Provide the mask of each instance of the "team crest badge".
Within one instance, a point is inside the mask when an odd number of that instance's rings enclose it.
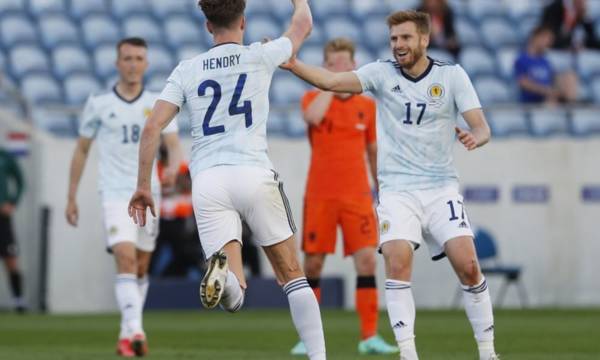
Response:
[[[111,226],[109,230],[109,234],[110,236],[114,236],[118,233],[118,229],[117,226]]]
[[[445,91],[442,85],[441,85],[437,83],[431,85],[428,89],[428,95],[431,99],[435,100],[439,100],[440,99],[445,95]]]
[[[389,231],[390,227],[390,222],[387,220],[385,220],[381,223],[380,228],[380,232],[381,234],[385,234]]]
[[[149,108],[144,108],[143,113],[144,111],[144,116],[145,118],[149,118],[151,114],[151,109]]]

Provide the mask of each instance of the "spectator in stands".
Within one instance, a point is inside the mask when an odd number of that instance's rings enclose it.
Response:
[[[515,76],[518,82],[520,90],[520,100],[524,103],[542,103],[573,102],[577,100],[578,80],[574,72],[570,70],[562,73],[556,73],[546,56],[546,52],[554,40],[554,36],[551,29],[541,26],[533,30],[526,47],[517,58],[514,66]]]
[[[595,32],[593,20],[588,17],[587,13],[586,0],[555,0],[544,9],[542,17],[541,25],[551,29],[555,37],[553,47],[559,49],[569,49],[578,50],[582,48],[591,48],[600,49],[600,40]]]
[[[13,155],[0,148],[0,257],[3,261],[9,278],[10,286],[13,298],[15,310],[19,313],[25,312],[26,306],[23,296],[23,284],[22,275],[18,265],[18,249],[12,227],[12,216],[23,192],[24,184],[22,173],[20,168]]]
[[[448,5],[446,0],[422,0],[421,4],[418,9],[419,10],[430,14],[431,22],[431,28],[430,47],[442,49],[447,51],[455,57],[459,56],[460,46],[454,26],[454,14],[450,6]]]

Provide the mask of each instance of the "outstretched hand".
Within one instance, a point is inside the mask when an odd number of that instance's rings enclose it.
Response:
[[[148,190],[140,190],[138,189],[133,195],[129,203],[128,210],[129,216],[133,219],[134,223],[142,227],[146,225],[146,210],[148,206],[153,217],[156,217],[156,213],[153,198],[151,192]]]
[[[281,69],[291,71],[294,66],[296,65],[296,61],[297,59],[296,55],[292,55],[288,61],[284,63],[279,66]]]
[[[476,149],[478,146],[477,140],[473,134],[470,131],[464,130],[458,127],[455,127],[456,134],[459,141],[464,145],[466,149],[470,151]]]

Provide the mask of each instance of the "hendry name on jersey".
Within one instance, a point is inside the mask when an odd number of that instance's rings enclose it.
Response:
[[[233,66],[238,65],[241,54],[228,55],[230,56],[204,59],[203,62],[203,70],[225,68]]]

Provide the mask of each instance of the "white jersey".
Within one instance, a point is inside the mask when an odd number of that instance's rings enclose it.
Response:
[[[110,92],[98,95],[91,95],[88,99],[82,114],[79,131],[80,137],[95,138],[99,145],[99,189],[104,200],[128,200],[134,192],[137,186],[139,145],[143,128],[159,94],[145,90],[136,98],[130,101],[124,99],[118,95],[115,88]],[[152,192],[157,196],[160,192],[160,186],[155,165],[152,176]],[[163,131],[163,133],[178,131],[176,120],[172,121]]]
[[[360,80],[363,90],[372,92],[377,102],[378,176],[381,189],[396,192],[428,189],[458,184],[458,176],[453,163],[453,147],[458,114],[481,106],[471,82],[463,68],[458,65],[438,61],[430,58],[430,65],[422,75],[415,79],[404,73],[395,60],[379,61],[365,65],[355,72]]]
[[[182,61],[171,74],[159,98],[181,107],[185,104],[190,115],[193,142],[190,166],[192,178],[201,171],[218,165],[248,165],[272,168],[267,152],[266,125],[269,109],[269,89],[273,73],[279,65],[288,60],[292,53],[292,43],[288,38],[282,37],[264,44],[256,43],[246,46],[233,43],[223,43],[189,60]]]

